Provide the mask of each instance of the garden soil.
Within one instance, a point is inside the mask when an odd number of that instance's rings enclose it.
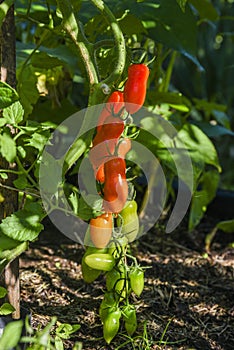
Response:
[[[65,349],[71,349],[73,344],[77,341],[82,342],[83,349],[89,350],[106,349],[137,349],[144,350],[149,349],[210,350],[234,350],[234,250],[232,246],[234,235],[217,232],[211,245],[210,253],[205,251],[205,237],[213,228],[217,220],[212,217],[206,216],[198,227],[189,234],[184,226],[178,228],[174,233],[165,234],[161,228],[160,224],[139,240],[131,244],[132,254],[137,257],[140,264],[145,267],[145,288],[140,298],[136,297],[132,299],[137,307],[138,328],[132,339],[127,337],[122,324],[119,333],[110,345],[106,345],[102,337],[102,327],[98,311],[105,287],[105,276],[101,275],[95,282],[89,285],[83,281],[81,270],[81,260],[84,250],[82,246],[70,240],[60,233],[49,223],[45,222],[45,230],[40,236],[39,240],[31,244],[29,250],[22,255],[20,260],[21,292],[21,300],[22,306],[30,308],[32,312],[32,326],[36,329],[45,325],[53,316],[57,316],[58,322],[65,323],[78,323],[82,326],[65,344]]]

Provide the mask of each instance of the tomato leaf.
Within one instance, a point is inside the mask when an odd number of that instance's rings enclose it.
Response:
[[[221,230],[227,233],[233,233],[234,231],[234,220],[228,220],[226,221],[222,221],[217,224],[216,227]]]
[[[9,85],[3,82],[0,82],[0,109],[6,108],[19,99],[19,97],[15,89],[14,89]]]
[[[41,206],[39,203],[31,203],[29,208],[26,208],[16,212],[2,220],[2,222],[0,225],[0,233],[5,235],[11,238],[22,242],[27,241],[32,241],[36,239],[43,228],[43,225],[39,222],[43,219],[43,214]]]
[[[207,206],[215,196],[219,182],[219,177],[220,179],[219,173],[215,170],[209,170],[211,171],[204,172],[200,182],[199,182],[198,186],[199,186],[193,195],[191,205],[189,217],[189,231],[190,231],[198,224],[205,213],[207,208]]]
[[[8,107],[3,110],[3,116],[8,123],[14,125],[18,125],[23,119],[24,111],[22,106],[20,102],[18,101],[16,101]]]
[[[195,7],[199,14],[201,19],[207,19],[211,21],[213,21],[217,20],[219,16],[217,11],[213,5],[210,0],[189,0],[190,3]],[[183,0],[177,0],[180,1],[185,1]]]
[[[12,305],[8,303],[4,303],[4,304],[0,306],[0,315],[8,315],[15,311],[15,309]]]
[[[15,142],[11,137],[11,136],[6,133],[2,133],[4,134],[0,135],[0,151],[3,157],[9,162],[13,162],[16,156],[16,146]]]
[[[1,334],[0,343],[0,348],[6,350],[11,350],[11,349],[16,347],[20,339],[22,331],[23,325],[23,321],[21,320],[17,321],[16,321],[8,323],[4,329],[2,336]]]

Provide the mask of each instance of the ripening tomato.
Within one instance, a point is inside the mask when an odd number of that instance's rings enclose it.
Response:
[[[124,95],[125,107],[127,111],[131,114],[135,113],[143,106],[145,99],[147,87],[147,83],[149,75],[149,68],[144,64],[132,64],[128,69],[128,78],[124,88]]]
[[[127,200],[128,196],[128,186],[126,178],[126,165],[124,159],[120,158],[121,157],[117,157],[111,159],[104,164],[104,174],[105,178],[104,189],[104,211],[114,213],[119,213],[123,208]]]
[[[121,233],[125,234],[129,242],[131,242],[135,240],[139,231],[139,220],[137,212],[137,204],[135,200],[134,200],[127,202],[125,206],[121,212],[120,212],[118,217],[117,220],[117,225],[122,228]]]
[[[94,245],[98,248],[102,248],[106,247],[110,240],[112,235],[112,225],[113,227],[112,218],[112,214],[110,213],[106,213],[101,215],[96,218],[92,218],[89,223],[90,229],[90,237]]]
[[[105,178],[104,173],[104,164],[101,164],[97,171],[95,173],[95,177],[98,182],[103,183],[104,183]]]
[[[118,142],[118,139],[107,139],[109,140],[105,140],[91,148],[90,152],[89,153],[89,159],[95,171],[95,176],[98,169],[99,167],[115,153],[115,149]]]
[[[107,117],[114,114],[118,114],[124,106],[124,103],[123,92],[119,91],[114,91],[109,97],[99,117],[97,128],[98,133],[101,129]]]
[[[131,147],[131,140],[128,138],[122,138],[119,142],[118,149],[117,154],[118,152],[118,156],[124,159],[125,159],[126,154],[130,151]]]
[[[118,117],[110,116],[108,116],[108,117],[105,121],[100,132],[101,136],[102,134],[103,139],[114,139],[119,138],[122,133],[124,129],[124,121]]]

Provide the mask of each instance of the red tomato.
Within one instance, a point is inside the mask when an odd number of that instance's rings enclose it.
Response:
[[[145,100],[147,86],[147,82],[149,75],[149,68],[144,64],[132,64],[128,69],[128,78],[124,88],[124,95],[125,107],[127,111],[131,114],[133,114],[137,112],[143,105]]]
[[[127,200],[128,196],[128,186],[126,178],[126,165],[124,159],[120,158],[121,157],[117,157],[111,159],[104,164],[104,174],[105,178],[104,189],[104,210],[108,212],[119,213],[123,208]]]
[[[97,131],[100,131],[107,117],[113,114],[118,114],[124,106],[124,103],[123,92],[118,91],[114,91],[109,97],[105,106],[102,111],[98,120]]]
[[[118,117],[108,116],[108,117],[105,121],[99,134],[103,139],[111,139],[120,137],[124,129],[124,121]]]
[[[90,237],[94,245],[98,248],[102,248],[106,247],[110,240],[112,235],[112,226],[113,228],[112,219],[112,214],[110,213],[106,213],[90,220]]]
[[[97,171],[100,166],[107,160],[111,158],[114,154],[116,146],[118,142],[118,139],[109,139],[111,140],[106,140],[98,144],[90,150],[89,155],[89,159],[92,164],[95,171]]]
[[[97,171],[95,173],[95,177],[98,182],[103,183],[104,183],[105,179],[104,170],[104,164],[101,164]]]

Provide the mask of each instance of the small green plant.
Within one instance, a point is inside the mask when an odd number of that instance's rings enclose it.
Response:
[[[1,305],[0,303],[0,316],[5,316],[10,314],[15,311],[14,307],[10,304],[6,302],[5,302]],[[7,294],[7,290],[4,288],[0,286],[0,299],[4,298]]]
[[[29,323],[28,317],[25,321],[25,327],[27,335],[21,337],[23,326],[23,322],[22,320],[11,322],[6,326],[2,335],[0,338],[0,348],[5,350],[9,350],[13,348],[13,347],[18,350],[19,349],[19,343],[22,343],[26,344],[26,350],[64,350],[64,340],[70,339],[71,335],[81,328],[79,324],[75,324],[59,323],[56,317],[53,317],[49,323],[43,328],[39,326],[37,330],[34,330]],[[71,350],[82,350],[82,345],[80,342],[76,342]]]

